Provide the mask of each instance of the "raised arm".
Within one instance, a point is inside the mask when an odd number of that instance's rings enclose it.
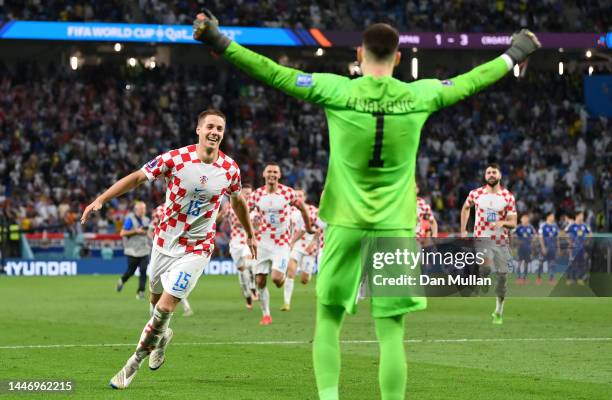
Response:
[[[218,28],[218,21],[208,10],[197,15],[193,28],[194,39],[210,46],[215,53],[219,54],[252,77],[282,91],[291,96],[314,103],[324,105],[331,105],[335,102],[342,103],[342,96],[338,95],[340,85],[348,81],[348,78],[337,75],[320,73],[309,74],[299,70],[283,66],[266,57],[252,51],[227,38]]]
[[[541,45],[536,36],[528,30],[524,29],[513,35],[511,47],[502,55],[490,61],[478,66],[466,73],[447,80],[425,80],[419,81],[429,89],[435,93],[432,104],[432,111],[449,106],[478,92],[501,79],[512,69],[514,65],[522,63]]]
[[[116,182],[95,200],[85,208],[81,218],[81,224],[84,224],[88,219],[91,212],[100,210],[104,204],[112,199],[121,195],[133,189],[148,180],[145,174],[142,170],[138,170],[124,177]]]

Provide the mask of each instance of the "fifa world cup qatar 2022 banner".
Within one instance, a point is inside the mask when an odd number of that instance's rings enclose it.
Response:
[[[197,44],[192,38],[192,25],[125,24],[121,23],[22,21],[9,21],[0,24],[0,39],[44,40],[67,41],[92,41],[135,42],[176,44]],[[346,31],[322,31],[318,29],[299,29],[232,26],[221,26],[222,33],[243,45],[332,47],[354,47],[361,44],[361,33]],[[457,33],[435,32],[401,32],[400,37],[400,47],[455,49],[504,49],[510,45],[511,33]],[[605,34],[589,33],[536,33],[544,48],[573,48],[612,47],[612,33]]]

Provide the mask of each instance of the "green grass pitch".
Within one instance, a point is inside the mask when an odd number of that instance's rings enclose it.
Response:
[[[167,353],[167,362],[159,371],[150,371],[146,363],[126,391],[114,391],[108,385],[109,379],[124,363],[133,350],[148,315],[147,302],[135,300],[136,280],[129,281],[122,293],[114,292],[115,276],[79,276],[75,277],[0,277],[0,284],[0,379],[72,379],[75,383],[74,394],[0,394],[1,398],[144,399],[212,399],[235,400],[275,399],[315,400],[317,396],[312,368],[310,343],[314,325],[314,283],[306,287],[296,284],[293,308],[289,313],[281,313],[282,291],[271,287],[273,324],[267,327],[259,327],[260,312],[257,304],[252,312],[243,308],[236,276],[203,277],[190,298],[195,312],[194,317],[182,318],[180,308],[171,323],[176,335]],[[427,311],[410,314],[406,319],[408,374],[407,399],[612,399],[612,298],[511,298],[506,302],[504,326],[493,326],[490,319],[494,298],[433,298]],[[343,331],[341,399],[379,399],[377,379],[378,352],[368,307],[365,301],[357,315],[347,318]],[[26,345],[67,345],[38,348]]]

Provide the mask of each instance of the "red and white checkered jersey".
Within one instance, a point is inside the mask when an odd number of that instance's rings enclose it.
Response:
[[[432,210],[429,204],[421,197],[417,197],[417,224],[415,230],[417,237],[425,237],[426,233],[424,227],[424,226],[421,222],[425,220],[432,222],[434,218]]]
[[[249,208],[258,211],[260,215],[260,223],[257,233],[257,239],[259,246],[270,249],[277,247],[282,247],[289,246],[291,231],[291,214],[292,206],[299,201],[294,190],[279,183],[275,193],[269,193],[265,186],[259,188],[252,193],[249,202]]]
[[[509,244],[509,234],[507,228],[499,228],[495,227],[495,223],[505,219],[507,215],[516,213],[515,199],[512,193],[508,190],[502,187],[497,193],[489,193],[486,185],[470,192],[466,200],[466,204],[476,207],[476,211],[474,229],[474,237],[481,238],[489,238],[499,245],[505,245]]]
[[[304,231],[304,233],[300,239],[295,243],[293,248],[302,253],[315,257],[319,249],[319,243],[315,244],[310,252],[305,251],[312,242],[315,237],[315,234],[311,234],[305,231],[305,224],[300,210],[294,207],[292,213],[292,219],[294,227],[294,231],[299,230]],[[321,229],[318,217],[318,208],[312,205],[306,205],[312,226],[317,229]]]
[[[228,212],[231,229],[231,233],[230,244],[233,246],[243,245],[246,244],[246,232],[243,226],[240,222],[238,218],[233,209],[230,207]],[[254,225],[253,221],[257,218],[257,212],[253,210],[250,213],[250,218],[253,226]]]
[[[160,252],[169,256],[176,257],[189,253],[210,256],[214,247],[216,225],[215,220],[224,194],[237,195],[241,189],[240,172],[236,163],[220,151],[218,159],[214,163],[208,164],[202,162],[196,152],[196,144],[169,151],[157,157],[141,168],[150,181],[162,177],[167,181],[166,199],[162,219],[155,231],[154,244]]]

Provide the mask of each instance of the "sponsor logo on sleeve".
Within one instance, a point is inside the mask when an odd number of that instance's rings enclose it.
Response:
[[[312,87],[314,83],[313,80],[313,76],[309,74],[298,74],[296,80],[296,86],[301,87]]]

